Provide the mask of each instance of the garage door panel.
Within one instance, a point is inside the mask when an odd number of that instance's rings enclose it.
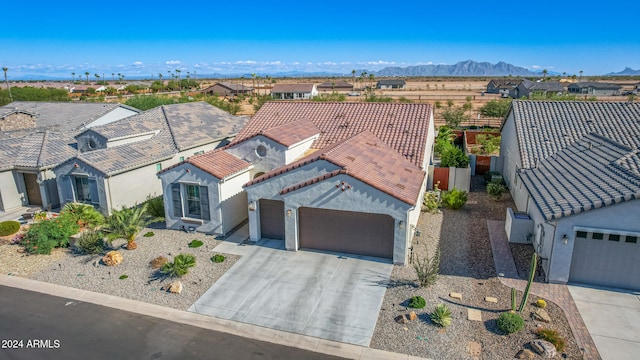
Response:
[[[389,258],[393,258],[394,232],[394,219],[387,215],[354,212],[301,207],[299,211],[299,242],[301,248],[307,248]]]
[[[261,237],[266,238],[284,240],[284,203],[281,201],[264,199],[260,199],[259,203],[260,207],[260,217]]]
[[[634,289],[640,289],[640,268],[638,264],[640,257],[640,244],[628,243],[622,241],[608,241],[606,238],[601,240],[588,238],[575,238],[569,278],[569,282],[574,282],[604,286]]]

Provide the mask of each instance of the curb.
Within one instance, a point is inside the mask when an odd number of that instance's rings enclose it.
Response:
[[[148,316],[183,324],[243,337],[249,337],[255,340],[262,341],[357,360],[373,359],[388,360],[429,360],[410,355],[396,353],[302,335],[208,316],[175,309],[100,293],[53,284],[15,276],[2,275],[0,277],[0,286],[6,286],[84,302]]]

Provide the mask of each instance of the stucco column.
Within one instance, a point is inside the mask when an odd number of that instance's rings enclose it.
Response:
[[[408,245],[407,247],[408,229],[410,228],[409,219],[408,217],[404,219],[394,219],[394,236],[393,263],[397,265],[407,265],[407,253]],[[402,225],[399,224],[402,222]]]
[[[249,208],[248,215],[249,226],[250,240],[255,242],[259,241],[261,237],[260,228],[260,208],[258,205],[258,201],[249,199],[248,201],[249,203],[248,205],[252,204],[253,205]],[[252,207],[255,210],[251,210]]]
[[[296,251],[298,250],[298,209],[291,206],[285,202],[285,241],[285,250]]]

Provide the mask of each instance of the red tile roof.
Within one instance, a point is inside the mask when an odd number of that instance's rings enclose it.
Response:
[[[267,102],[260,109],[234,139],[234,143],[242,141],[270,128],[304,119],[311,121],[321,131],[319,139],[312,144],[312,148],[320,149],[353,136],[363,131],[367,130],[414,164],[421,167],[423,164],[432,107],[428,104],[384,103],[305,102]]]
[[[295,144],[303,140],[308,139],[315,135],[320,134],[320,130],[309,120],[300,120],[281,125],[262,131],[261,135],[269,138],[287,147]]]
[[[159,173],[163,173],[184,163],[188,163],[214,176],[219,179],[222,179],[228,176],[249,168],[252,165],[247,162],[238,158],[222,149],[216,149],[202,154],[193,156],[186,159],[184,161],[169,167]]]
[[[290,192],[340,174],[346,174],[404,202],[413,205],[420,195],[422,183],[426,173],[418,167],[409,161],[368,131],[364,131],[358,135],[309,155],[289,165],[273,170],[246,184],[245,186],[250,186],[318,160],[325,160],[339,166],[343,170],[338,170],[309,179],[301,183],[282,189],[281,194]]]

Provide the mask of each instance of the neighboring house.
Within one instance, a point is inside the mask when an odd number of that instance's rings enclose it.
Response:
[[[231,115],[205,102],[196,102],[161,106],[117,122],[89,129],[76,136],[78,154],[54,168],[61,203],[74,202],[90,203],[106,215],[123,206],[131,206],[144,201],[150,196],[162,195],[161,183],[155,175],[160,171],[187,158],[228,144],[230,140],[242,127],[248,118]]]
[[[343,80],[336,81],[328,81],[321,84],[317,86],[317,90],[321,92],[350,92],[354,90],[354,85]]]
[[[287,250],[305,248],[352,253],[393,259],[393,263],[404,264],[408,261],[409,247],[417,224],[427,179],[425,170],[431,160],[434,136],[432,107],[427,104],[268,102],[255,114],[230,145],[189,159],[159,173],[163,186],[167,227],[174,229],[190,229],[215,234],[225,234],[248,218],[251,241],[266,238],[283,240]]]
[[[486,92],[494,94],[500,94],[506,97],[509,93],[509,91],[515,88],[522,83],[524,79],[518,78],[505,78],[503,79],[493,79],[488,82]]]
[[[379,80],[377,83],[376,87],[379,89],[404,89],[406,84],[405,80]]]
[[[275,84],[271,90],[271,95],[273,99],[280,100],[307,100],[312,98],[318,95],[318,91],[315,84]]]
[[[234,96],[244,94],[249,94],[253,93],[253,88],[245,86],[241,84],[235,84],[227,82],[219,82],[202,90],[203,93],[214,96]]]
[[[545,95],[560,95],[566,92],[567,90],[566,86],[562,83],[558,81],[545,81],[535,82],[525,79],[522,80],[517,86],[509,90],[509,96],[516,99],[529,98],[532,94]]]
[[[501,156],[504,160],[502,175],[508,185],[518,210],[527,213],[532,220],[528,235],[541,258],[548,281],[556,283],[575,282],[640,290],[640,224],[638,217],[640,208],[640,103],[600,102],[514,101],[502,128]]]
[[[568,89],[569,93],[576,94],[595,95],[610,96],[615,95],[619,95],[622,88],[622,86],[616,84],[596,82],[579,82],[568,85]]]
[[[76,155],[74,135],[87,128],[113,122],[138,113],[137,109],[119,104],[98,103],[44,102],[13,102],[0,108],[0,210],[4,211],[21,206],[32,205],[48,208],[58,208],[60,204],[53,167]]]

